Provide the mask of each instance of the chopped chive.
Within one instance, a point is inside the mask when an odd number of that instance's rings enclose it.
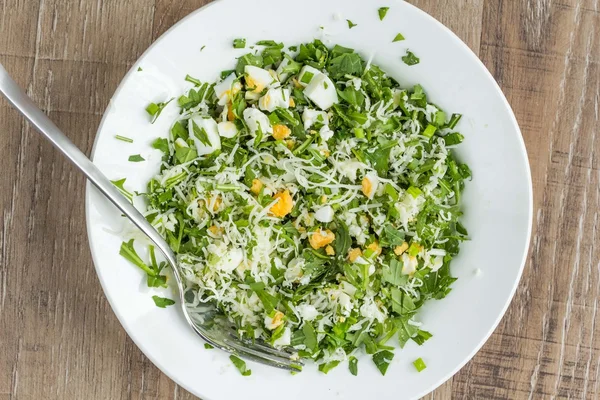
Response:
[[[420,197],[418,196],[422,194],[421,188],[420,190],[419,188],[412,186],[411,186],[405,191],[409,194],[414,198]]]
[[[460,114],[454,113],[456,114],[452,114],[450,121],[448,124],[448,128],[453,130],[461,119],[462,118],[462,114]]]
[[[412,52],[407,50],[407,51],[406,55],[402,57],[403,62],[407,65],[410,66],[412,66],[420,63],[420,59],[413,54]]]
[[[162,111],[173,99],[172,97],[171,99],[165,102],[157,103],[150,103],[146,108],[147,113],[151,116],[153,117],[150,123],[154,123],[158,117],[159,117],[162,112]]]
[[[119,135],[115,135],[115,137],[118,141],[119,140],[129,143],[133,143],[133,139]]]
[[[394,42],[402,41],[406,39],[405,38],[401,33],[398,33],[395,37],[393,41]]]
[[[206,45],[203,45],[200,49],[201,53],[206,47]]]
[[[385,18],[387,13],[389,9],[389,7],[382,7],[378,9],[378,11],[379,17],[382,22],[384,18]]]
[[[233,47],[237,49],[245,48],[246,44],[246,39],[244,38],[238,38],[233,40]]]
[[[422,372],[425,368],[426,370],[426,365],[422,359],[423,358],[419,358],[413,362],[413,366],[414,365],[418,372]]]
[[[215,188],[217,190],[223,191],[225,192],[236,191],[240,190],[240,187],[236,185],[228,184],[219,184],[221,185],[216,185]]]
[[[187,76],[186,74],[185,80],[192,83],[197,86],[201,86],[202,85],[201,81],[197,79],[192,77],[188,74]]]
[[[136,155],[131,155],[128,159],[128,161],[133,162],[141,162],[146,160],[140,155],[138,154]]]
[[[363,128],[354,128],[354,134],[356,138],[363,139],[365,138],[365,133]]]
[[[358,25],[352,22],[352,21],[348,19],[347,21],[349,29],[351,29],[355,27],[356,26]]]

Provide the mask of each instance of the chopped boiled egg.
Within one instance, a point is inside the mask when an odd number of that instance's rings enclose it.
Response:
[[[289,73],[285,71],[286,67],[288,66],[290,61],[287,57],[284,57],[284,58],[278,67],[276,71],[278,77],[281,82],[285,81],[288,77]]]
[[[407,275],[411,275],[415,273],[418,265],[418,261],[416,257],[414,256],[409,256],[407,253],[403,253],[401,257],[402,261],[403,261],[402,274]]]
[[[264,89],[269,88],[274,84],[278,82],[277,81],[270,72],[262,68],[256,67],[257,66],[246,65],[244,70],[246,75],[245,78],[246,86],[247,90],[253,92],[257,94],[261,93]]]
[[[224,105],[232,99],[235,94],[239,92],[243,88],[240,82],[236,80],[236,73],[232,73],[219,83],[215,85],[214,89],[216,95],[219,100],[219,105]]]
[[[354,182],[357,178],[357,173],[359,169],[361,170],[366,168],[366,165],[359,161],[355,160],[347,160],[349,161],[344,161],[338,164],[337,167],[340,173],[347,178]]]
[[[335,254],[335,250],[331,245],[327,245],[325,249],[326,254],[330,256],[336,255]]]
[[[250,189],[250,190],[253,194],[257,195],[261,192],[260,191],[264,185],[263,184],[259,179],[253,179],[252,181],[252,185]]]
[[[215,120],[209,117],[203,117],[197,116],[189,119],[188,125],[189,135],[193,138],[198,155],[203,155],[210,154],[217,150],[221,150],[221,143],[217,124]]]
[[[243,113],[243,117],[245,122],[249,129],[250,133],[255,137],[259,130],[263,133],[263,139],[267,139],[264,136],[265,133],[271,134],[273,131],[271,124],[268,117],[263,113],[259,110],[255,108],[246,108]]]
[[[291,132],[291,129],[286,126],[281,124],[278,124],[273,126],[273,137],[277,140],[282,140],[290,136]]]
[[[313,305],[309,304],[299,304],[296,308],[296,309],[300,315],[301,318],[306,321],[311,321],[315,319],[319,314],[317,310]]]
[[[331,231],[329,229],[324,231],[319,229],[309,235],[309,243],[314,249],[318,249],[327,246],[335,240],[335,234]]]
[[[291,212],[294,204],[291,196],[289,190],[285,190],[274,195],[273,198],[278,200],[270,209],[270,213],[275,216],[281,218],[285,216]]]
[[[379,178],[377,174],[373,172],[368,172],[362,181],[362,191],[364,195],[370,199],[373,199],[378,187],[379,182]]]
[[[305,87],[309,85],[312,80],[313,79],[317,76],[322,75],[322,72],[315,68],[307,65],[301,69],[299,76],[298,74],[298,82],[300,86]]]
[[[320,74],[312,79],[309,85],[304,90],[304,94],[312,101],[323,110],[329,109],[333,104],[338,103],[338,97],[335,85],[325,74]]]
[[[270,330],[273,330],[283,324],[284,320],[283,321],[284,315],[281,311],[275,311],[275,313],[273,317],[268,316],[265,316],[264,323],[266,328]]]
[[[235,270],[242,262],[244,257],[244,253],[242,249],[231,249],[216,263],[215,267],[219,270],[225,272],[231,272]]]
[[[222,122],[218,123],[218,131],[220,136],[222,137],[229,138],[233,138],[238,132],[238,130],[236,126],[233,122],[227,121],[226,122]]]
[[[312,110],[314,109],[305,108],[302,115],[302,119],[304,123],[304,129],[307,130],[312,126],[318,123],[325,125],[329,125],[329,119],[327,113],[322,111]]]
[[[334,216],[334,211],[332,207],[328,205],[323,207],[322,207],[314,213],[314,218],[318,221],[324,223],[328,223],[332,221]]]
[[[291,342],[291,332],[290,328],[286,327],[284,330],[282,335],[277,339],[273,342],[273,346],[276,347],[280,347],[289,346]]]
[[[350,250],[348,254],[348,258],[350,262],[354,262],[362,255],[362,251],[358,248],[354,248]]]
[[[334,133],[329,127],[328,125],[324,125],[319,131],[319,134],[324,141],[327,141],[333,137]]]
[[[290,93],[289,89],[276,88],[272,88],[267,91],[265,95],[260,98],[258,103],[260,109],[265,111],[272,112],[277,108],[281,108],[285,109],[289,108],[290,104]]]

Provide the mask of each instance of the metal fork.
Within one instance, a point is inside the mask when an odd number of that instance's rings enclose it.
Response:
[[[146,235],[162,253],[172,270],[178,287],[180,304],[185,319],[196,334],[211,345],[225,351],[253,361],[291,371],[297,371],[301,370],[302,363],[293,359],[293,352],[286,350],[278,350],[264,343],[240,339],[232,326],[223,322],[223,318],[214,318],[218,314],[213,306],[204,307],[204,311],[198,314],[198,307],[194,307],[194,314],[188,309],[184,296],[184,286],[175,255],[168,244],[146,219],[118,190],[110,181],[59,129],[33,102],[8,74],[0,63],[0,91],[17,110],[44,136],[75,165],[78,169],[82,171],[90,182]]]

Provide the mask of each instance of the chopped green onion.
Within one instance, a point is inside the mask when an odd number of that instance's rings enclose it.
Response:
[[[214,345],[213,347],[212,345],[208,343],[204,343],[204,348],[207,349],[214,349]]]
[[[416,187],[412,186],[406,190],[407,194],[411,195],[413,198],[417,198],[418,196],[422,194],[422,190]]]
[[[419,358],[413,362],[413,366],[414,365],[418,372],[422,372],[425,368],[426,370],[426,365],[422,358]]]
[[[434,125],[429,124],[423,133],[423,136],[430,138],[434,135],[437,129]]]
[[[354,23],[351,20],[347,19],[347,21],[349,29],[351,29],[355,27],[356,26],[358,25]]]
[[[244,38],[238,38],[233,40],[233,47],[237,49],[245,48],[246,44],[246,39]]]
[[[186,74],[185,80],[192,83],[197,86],[201,86],[202,85],[201,81],[197,79],[192,77],[188,74],[187,76]]]
[[[115,137],[118,141],[119,140],[129,143],[133,143],[133,139],[126,137],[118,135],[115,135]]]

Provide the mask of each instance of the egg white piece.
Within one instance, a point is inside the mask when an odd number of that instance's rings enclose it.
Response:
[[[284,58],[278,67],[276,71],[278,77],[280,82],[281,82],[285,81],[288,77],[290,73],[284,72],[284,70],[289,64],[289,59],[285,57]]]
[[[193,138],[197,151],[198,155],[203,155],[210,154],[217,150],[221,149],[221,143],[217,124],[214,118],[197,116],[190,119],[188,123],[188,129],[190,137]],[[206,134],[209,144],[206,144],[202,142],[194,130],[194,127],[203,130]]]
[[[332,221],[334,216],[334,211],[332,207],[328,205],[326,205],[315,212],[314,216],[317,221],[324,223],[328,223]]]
[[[242,87],[239,81],[235,81],[237,77],[235,73],[232,73],[214,87],[215,93],[219,101],[219,105],[224,105],[232,99],[233,95],[240,91]]]
[[[319,74],[321,75],[315,76],[304,90],[304,94],[320,108],[323,110],[329,109],[333,104],[338,103],[338,96],[334,83],[324,74]]]
[[[322,73],[322,72],[315,68],[310,66],[306,65],[301,70],[298,76],[298,82],[301,86],[306,87],[307,87],[312,80],[316,77],[323,74]],[[307,73],[309,74],[305,76],[306,72]]]
[[[290,97],[290,93],[289,89],[275,88],[270,88],[267,92],[263,97],[261,97],[258,104],[260,109],[270,112],[273,112],[277,107],[285,109],[289,109]]]
[[[273,129],[268,118],[264,113],[259,110],[255,108],[246,108],[243,113],[244,120],[250,131],[250,133],[255,137],[259,129],[263,132],[263,135],[268,134],[272,134]],[[266,140],[266,137],[262,138]]]
[[[240,264],[243,260],[244,254],[241,249],[231,249],[217,262],[216,267],[219,270],[226,272],[231,272],[235,270]]]
[[[380,180],[376,172],[371,171],[366,174],[364,179],[369,181],[371,185],[371,189],[369,193],[365,193],[369,199],[373,199],[374,196],[377,191]]]
[[[268,71],[262,68],[256,67],[257,66],[246,65],[245,68],[247,86],[255,93],[261,93],[265,88],[269,88],[273,86],[278,83],[277,79]]]
[[[327,141],[332,138],[334,134],[333,130],[330,129],[328,125],[325,125],[320,129],[319,134],[324,141]]]
[[[304,129],[307,130],[312,126],[318,122],[328,126],[329,120],[327,113],[321,111],[305,108],[305,109],[302,115],[302,119],[304,123]]]
[[[226,138],[233,138],[238,132],[238,130],[236,126],[233,122],[227,121],[226,122],[222,122],[218,123],[218,131],[220,136]]]

